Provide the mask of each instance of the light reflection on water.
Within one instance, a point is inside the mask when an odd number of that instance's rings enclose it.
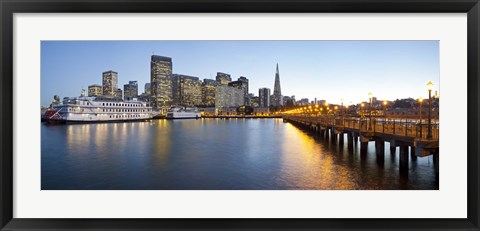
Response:
[[[340,146],[326,142],[288,123],[284,123],[279,119],[201,119],[199,120],[158,120],[147,122],[59,125],[42,125],[42,189],[121,189],[125,190],[162,189],[438,189],[438,183],[435,179],[435,171],[431,157],[418,158],[416,162],[411,160],[408,178],[399,175],[398,150],[396,155],[390,155],[388,142],[385,146],[385,162],[377,163],[373,142],[369,143],[368,152],[364,155],[360,154],[357,148],[348,151],[348,145]]]

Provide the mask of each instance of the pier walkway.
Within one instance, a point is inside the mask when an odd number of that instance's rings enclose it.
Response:
[[[328,115],[283,115],[283,121],[308,129],[316,135],[327,138],[333,143],[337,143],[342,146],[346,142],[351,147],[358,142],[360,142],[360,152],[365,153],[370,141],[375,142],[375,152],[379,160],[384,159],[385,151],[385,142],[389,142],[390,146],[390,151],[393,155],[399,146],[400,171],[408,170],[409,146],[410,148],[410,158],[415,161],[417,157],[433,156],[438,174],[439,148],[439,126],[438,122],[432,122],[430,126],[431,130],[431,137],[428,137],[428,125],[424,120],[420,121],[416,119],[390,118],[378,117],[367,118],[335,116]]]

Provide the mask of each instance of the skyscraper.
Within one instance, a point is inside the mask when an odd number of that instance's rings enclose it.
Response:
[[[201,88],[202,94],[202,105],[206,107],[211,107],[215,106],[215,99],[216,89],[218,84],[217,81],[216,81],[212,79],[204,79],[203,83],[202,84],[202,90]]]
[[[281,92],[280,81],[278,64],[277,62],[276,70],[274,87],[272,103],[273,103],[273,106],[282,106],[283,104],[283,98]]]
[[[129,81],[129,83],[124,85],[124,90],[123,92],[124,96],[124,100],[131,100],[138,97],[138,85],[137,81]]]
[[[172,60],[170,57],[166,57],[153,55],[151,57],[151,102],[154,109],[159,110],[159,108],[162,112],[166,112],[170,107],[173,103],[172,84]]]
[[[110,70],[102,73],[102,79],[103,91],[103,95],[108,96],[115,96],[118,88],[118,73],[114,71]]]
[[[175,104],[183,106],[199,106],[202,101],[202,92],[201,88],[202,84],[198,77],[191,76],[178,74],[173,74],[173,99]]]
[[[231,76],[228,74],[220,72],[217,72],[216,80],[219,84],[220,85],[227,85],[230,81],[231,83]]]
[[[234,107],[235,108],[244,105],[243,91],[244,90],[233,87],[226,85],[219,85],[221,86],[217,86],[215,94],[215,108],[217,109],[221,109]]]
[[[259,91],[259,107],[266,108],[270,106],[270,89],[268,88],[260,88]]]
[[[248,87],[249,83],[247,78],[243,76],[241,76],[237,81],[233,81],[229,83],[228,82],[228,86],[234,87],[239,89],[243,90],[244,94],[243,95],[245,105],[249,105],[248,102]]]

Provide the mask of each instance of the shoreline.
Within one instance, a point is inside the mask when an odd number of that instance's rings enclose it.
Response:
[[[155,117],[150,119],[146,119],[126,120],[119,120],[97,121],[52,121],[50,122],[45,120],[41,120],[41,123],[48,124],[48,125],[67,124],[88,124],[109,123],[121,123],[144,122],[150,122],[154,120],[186,120],[191,119],[195,120],[202,119],[263,119],[271,119],[282,118],[282,116],[205,116],[197,118],[167,118],[164,116],[158,116],[160,117]]]

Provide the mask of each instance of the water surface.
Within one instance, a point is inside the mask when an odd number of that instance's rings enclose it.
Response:
[[[392,156],[387,142],[385,146],[385,160],[379,163],[375,154],[374,143],[370,141],[366,155],[360,154],[358,144],[353,150],[330,143],[279,119],[201,119],[197,120],[156,120],[148,122],[54,125],[42,124],[41,134],[42,144],[41,180],[43,190],[63,189],[165,190],[207,190],[218,189],[222,190],[283,189],[423,189],[438,189],[432,157],[419,158],[415,161],[410,160],[408,176],[400,176],[398,151]]]

